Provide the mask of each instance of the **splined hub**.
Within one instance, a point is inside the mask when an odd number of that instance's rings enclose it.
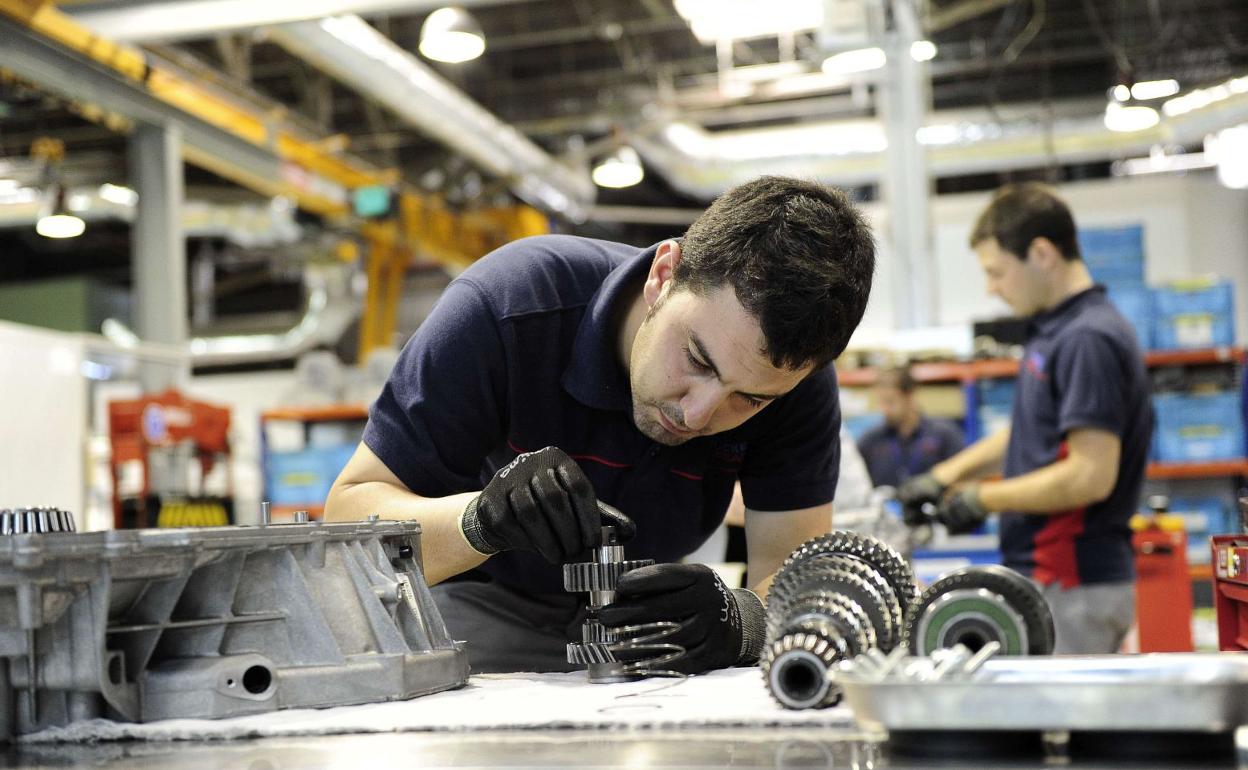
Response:
[[[774,698],[787,709],[822,708],[839,701],[839,691],[832,684],[827,672],[838,662],[876,648],[887,653],[902,640],[908,608],[916,593],[913,573],[899,553],[877,538],[848,531],[835,531],[803,543],[786,560],[773,581],[767,601],[766,642],[761,662],[764,679]]]

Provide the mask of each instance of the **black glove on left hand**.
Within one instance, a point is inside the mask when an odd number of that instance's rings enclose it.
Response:
[[[945,525],[951,535],[963,534],[973,531],[988,517],[989,513],[980,500],[978,485],[971,485],[948,495],[940,502],[935,518]]]
[[[616,627],[660,621],[680,622],[681,627],[669,636],[657,641],[680,645],[687,652],[664,668],[690,674],[741,664],[751,664],[757,661],[761,648],[765,623],[763,606],[758,597],[746,589],[729,590],[712,569],[702,564],[658,564],[631,570],[620,577],[617,586],[616,601],[600,610],[600,618],[604,626]]]

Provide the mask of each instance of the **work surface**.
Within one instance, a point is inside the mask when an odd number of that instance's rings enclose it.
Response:
[[[679,681],[655,680],[613,685],[589,685],[582,674],[478,676],[462,689],[407,701],[319,710],[296,710],[225,720],[173,720],[142,725],[95,721],[25,737],[20,745],[6,748],[0,766],[12,768],[75,767],[114,768],[237,768],[241,770],[284,770],[288,768],[493,767],[827,767],[839,768],[1046,767],[1041,755],[1006,761],[998,759],[911,759],[894,756],[856,731],[845,708],[788,712],[772,703],[757,669],[734,669]],[[1172,760],[1147,759],[1109,764],[1074,762],[1074,767],[1236,767],[1234,761],[1182,765]]]

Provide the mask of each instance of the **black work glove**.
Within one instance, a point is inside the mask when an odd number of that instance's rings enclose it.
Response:
[[[661,621],[679,622],[682,626],[667,637],[655,642],[679,644],[686,653],[662,668],[692,674],[735,665],[755,664],[761,651],[765,621],[763,605],[758,597],[746,589],[728,589],[713,570],[703,564],[657,564],[628,571],[619,578],[615,601],[599,611],[600,618],[604,626],[617,627]]]
[[[974,530],[985,520],[989,513],[980,500],[978,485],[970,485],[946,496],[938,506],[935,518],[945,525],[951,535],[964,534]]]
[[[903,521],[906,525],[914,527],[930,523],[930,518],[923,510],[923,505],[938,503],[947,487],[939,481],[930,473],[925,473],[909,479],[898,488],[897,497],[902,505]]]
[[[521,454],[496,474],[481,493],[468,504],[460,518],[460,527],[469,545],[484,556],[508,550],[535,551],[552,564],[568,563],[588,549],[600,546],[603,520],[621,530],[621,541],[630,540],[636,529],[631,519],[613,508],[598,503],[593,487],[576,462],[556,447],[547,447],[538,451]]]

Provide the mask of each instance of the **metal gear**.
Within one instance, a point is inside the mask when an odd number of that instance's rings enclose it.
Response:
[[[913,655],[929,655],[936,649],[962,643],[974,649],[988,640],[1000,642],[1003,655],[1049,655],[1054,650],[1055,634],[1051,612],[1043,596],[1033,583],[1020,574],[1000,565],[980,565],[960,568],[944,575],[926,589],[914,603],[907,619],[903,642]]]
[[[917,592],[913,572],[905,560],[897,551],[878,539],[846,530],[835,530],[829,533],[810,539],[794,550],[781,566],[776,579],[800,563],[829,554],[843,554],[857,558],[877,569],[892,588],[900,605],[907,609],[916,597]]]
[[[75,531],[74,513],[57,508],[37,507],[37,508],[0,509],[0,535],[40,534]]]
[[[791,615],[792,602],[804,595],[803,586],[846,596],[856,602],[866,615],[876,644],[882,651],[889,652],[900,640],[903,628],[900,611],[896,609],[897,603],[891,589],[878,573],[867,565],[850,557],[831,557],[825,560],[830,564],[819,563],[793,569],[785,577],[785,583],[777,589],[774,583],[772,589],[776,598],[774,611],[768,613],[768,633],[772,635],[772,627]]]
[[[614,591],[621,575],[630,570],[654,564],[653,560],[645,559],[606,563],[590,562],[571,563],[562,565],[564,590],[570,592]]]

